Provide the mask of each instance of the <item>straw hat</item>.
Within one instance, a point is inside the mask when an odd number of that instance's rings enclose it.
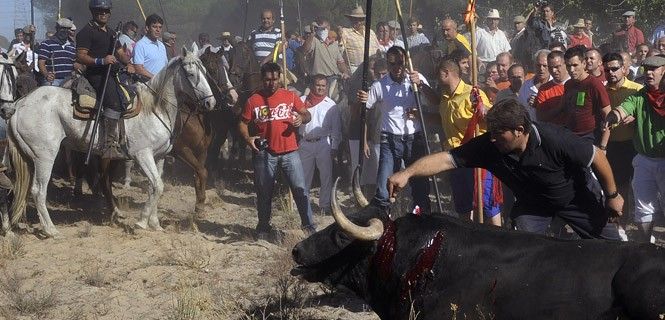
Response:
[[[362,7],[360,6],[356,6],[351,12],[350,14],[345,14],[346,17],[351,18],[362,18],[362,19],[366,18],[366,16]]]
[[[584,19],[580,18],[581,19],[578,19],[576,24],[573,25],[574,28],[586,28],[586,24]]]
[[[219,38],[220,39],[224,39],[229,38],[231,37],[231,33],[227,31],[223,31],[225,32],[222,32]]]
[[[513,20],[513,23],[525,23],[526,21],[525,17],[521,15],[517,15],[519,16],[515,16]]]
[[[497,9],[490,9],[486,18],[491,19],[501,19],[499,12]]]

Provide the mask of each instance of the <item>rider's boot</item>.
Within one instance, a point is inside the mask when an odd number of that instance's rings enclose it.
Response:
[[[123,154],[120,149],[119,141],[118,128],[119,117],[120,113],[107,109],[104,113],[104,127],[105,131],[104,146],[104,150],[102,154],[102,159],[113,159],[126,158]]]

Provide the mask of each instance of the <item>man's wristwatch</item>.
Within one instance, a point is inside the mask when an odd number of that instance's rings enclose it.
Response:
[[[619,196],[619,194],[618,190],[613,193],[609,194],[608,194],[604,197],[609,200],[609,199],[613,199]]]

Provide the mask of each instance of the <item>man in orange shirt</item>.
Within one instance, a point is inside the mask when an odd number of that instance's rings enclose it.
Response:
[[[540,88],[535,100],[536,118],[538,121],[547,122],[559,125],[564,126],[566,121],[566,117],[562,116],[560,112],[561,106],[561,101],[564,91],[564,83],[570,78],[565,65],[564,53],[559,51],[553,51],[547,55],[548,67],[552,80],[544,84]]]

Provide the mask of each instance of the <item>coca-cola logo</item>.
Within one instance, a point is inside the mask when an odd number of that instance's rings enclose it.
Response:
[[[286,103],[282,103],[273,108],[269,108],[268,106],[262,106],[255,108],[255,112],[256,118],[259,122],[263,122],[279,120],[286,120],[291,119],[292,107],[291,105],[287,105]]]

